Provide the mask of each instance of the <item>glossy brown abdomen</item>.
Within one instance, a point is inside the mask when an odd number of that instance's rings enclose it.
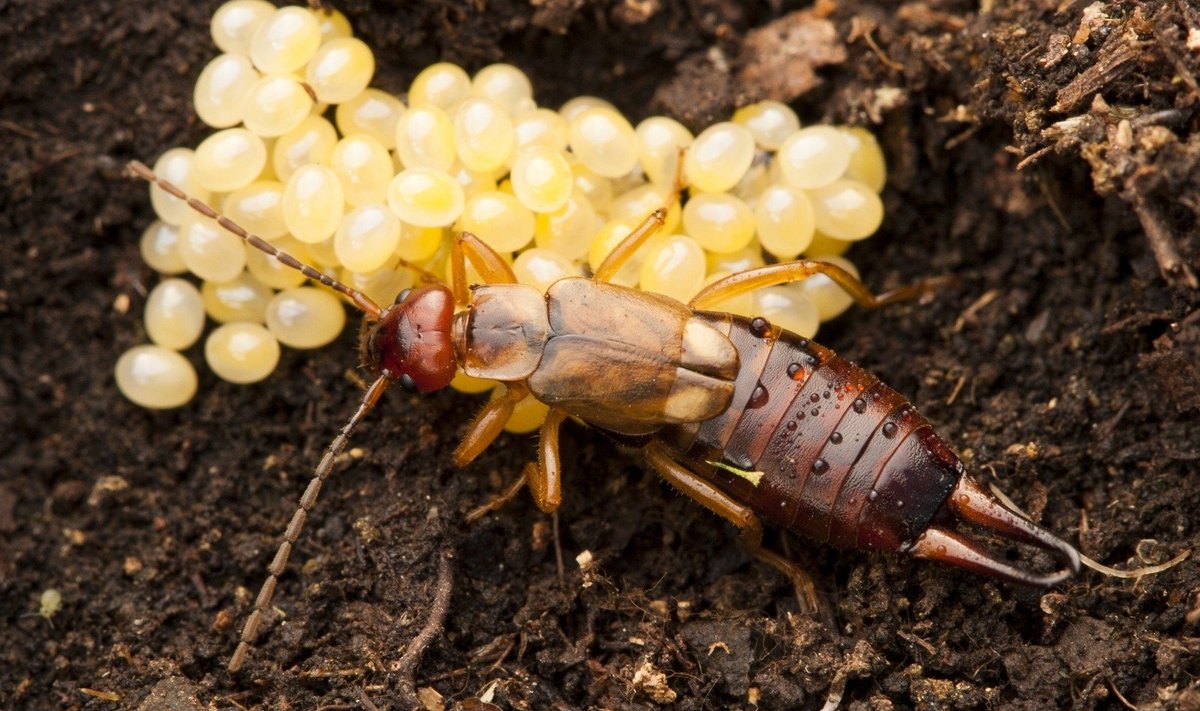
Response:
[[[738,350],[741,365],[731,405],[720,415],[704,422],[673,427],[659,434],[682,461],[772,523],[820,542],[867,549],[904,550],[928,525],[956,483],[962,467],[907,400],[867,372],[812,341],[770,326],[760,319],[752,320],[721,313],[701,314],[728,335]]]

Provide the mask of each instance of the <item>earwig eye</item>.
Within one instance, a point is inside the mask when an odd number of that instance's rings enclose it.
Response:
[[[395,299],[395,304],[399,304],[406,300],[412,290],[411,288],[406,288],[397,295]]]
[[[408,374],[401,374],[399,381],[400,385],[408,392],[416,392],[416,387],[414,381]]]

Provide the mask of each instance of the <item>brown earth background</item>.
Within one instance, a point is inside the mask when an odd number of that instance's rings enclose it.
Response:
[[[427,708],[505,709],[818,708],[842,689],[844,708],[1200,708],[1200,565],[1193,557],[1165,573],[1127,581],[1088,571],[1052,593],[1024,590],[900,557],[837,551],[771,536],[815,575],[826,610],[803,617],[784,578],[741,553],[734,529],[673,492],[600,435],[571,426],[564,431],[565,499],[556,526],[522,498],[473,526],[461,518],[511,477],[534,452],[531,438],[506,436],[466,471],[454,471],[448,457],[479,401],[451,392],[422,397],[392,391],[354,440],[365,456],[333,477],[274,600],[280,610],[243,673],[230,677],[224,668],[280,533],[320,453],[356,405],[354,331],[319,352],[287,351],[275,376],[251,388],[219,383],[200,362],[201,395],[177,412],[146,412],[120,397],[110,375],[119,352],[145,340],[139,314],[156,276],[140,262],[136,240],[152,218],[146,187],[122,174],[125,162],[197,142],[208,132],[191,111],[191,85],[215,50],[206,29],[217,2],[5,1],[0,7],[0,708],[46,709],[407,709],[414,685]],[[335,1],[379,59],[374,85],[400,94],[419,69],[441,58],[473,70],[502,59],[528,71],[545,106],[585,92],[612,100],[635,121],[661,111],[697,129],[760,97],[792,101],[805,123],[833,121],[873,127],[891,163],[883,231],[849,253],[877,291],[945,273],[962,282],[929,302],[847,314],[818,337],[908,395],[979,475],[1092,557],[1122,568],[1163,562],[1198,546],[1200,293],[1188,284],[1198,242],[1200,12],[1186,2],[913,2],[669,0]],[[445,627],[434,636],[413,674],[399,661],[431,614],[442,559],[453,585]],[[43,590],[60,590],[64,605],[49,621],[37,613]],[[586,550],[594,560],[587,574],[573,561]],[[1050,561],[1013,549],[1027,565]]]

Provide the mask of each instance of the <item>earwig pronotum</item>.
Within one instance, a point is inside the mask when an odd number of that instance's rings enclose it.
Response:
[[[727,277],[703,289],[688,303],[608,283],[629,256],[665,222],[665,209],[654,211],[609,255],[590,278],[563,278],[544,293],[518,283],[510,267],[480,239],[463,231],[452,244],[451,285],[434,284],[403,292],[386,308],[282,252],[157,176],[142,163],[133,162],[130,169],[260,250],[346,296],[366,317],[361,359],[375,375],[358,408],[329,447],[302,496],[229,663],[230,672],[242,667],[294,546],[324,482],[354,429],[393,383],[425,394],[448,385],[457,371],[506,383],[506,393],[483,406],[453,454],[458,467],[470,463],[495,440],[519,400],[532,396],[551,407],[541,430],[538,457],[504,493],[470,514],[471,519],[511,499],[527,483],[539,510],[553,513],[562,500],[558,430],[568,416],[601,429],[642,451],[650,465],[674,487],[740,528],[745,549],[787,575],[810,606],[815,602],[811,581],[791,560],[762,547],[763,519],[793,533],[841,547],[900,552],[955,565],[1007,581],[1051,587],[1079,572],[1080,557],[1071,545],[1002,505],[968,476],[962,464],[906,399],[860,368],[806,338],[772,327],[766,320],[701,310],[743,292],[824,273],[865,307],[877,307],[924,293],[923,284],[878,295],[835,265],[803,260],[761,267]],[[962,520],[1002,536],[1058,553],[1066,567],[1042,575],[1005,563],[953,529]],[[465,265],[468,260],[486,284],[467,288]]]

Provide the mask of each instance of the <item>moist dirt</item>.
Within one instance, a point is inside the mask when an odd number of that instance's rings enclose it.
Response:
[[[449,455],[480,401],[451,392],[422,397],[391,391],[353,440],[362,453],[333,475],[274,598],[276,609],[245,669],[232,677],[224,669],[281,533],[314,464],[359,399],[354,330],[320,351],[286,353],[276,374],[252,388],[219,383],[192,348],[202,390],[190,405],[171,412],[142,411],[118,394],[111,373],[120,352],[146,340],[139,315],[157,276],[139,261],[137,238],[153,218],[145,186],[125,176],[122,166],[207,135],[190,108],[193,81],[215,51],[206,28],[216,2],[0,2],[0,694],[0,707],[18,709],[325,709],[822,708],[830,700],[852,709],[1200,708],[1200,566],[1195,555],[1164,573],[1123,580],[1088,571],[1052,592],[1021,589],[899,556],[841,552],[771,533],[768,543],[798,559],[817,581],[823,610],[804,616],[786,579],[742,554],[735,530],[670,489],[600,434],[569,425],[563,435],[565,501],[556,520],[540,514],[525,497],[469,526],[463,514],[500,490],[535,453],[533,438],[506,436],[465,471],[454,470]],[[760,97],[791,101],[805,121],[865,124],[878,133],[891,165],[882,232],[849,252],[876,291],[947,274],[959,281],[927,302],[849,313],[817,337],[909,396],[979,476],[1090,557],[1123,569],[1161,563],[1199,546],[1200,291],[1196,290],[1200,15],[1186,2],[817,2],[678,0],[334,1],[377,54],[377,86],[400,94],[419,69],[442,58],[470,69],[505,60],[527,71],[546,106],[586,92],[613,101],[635,121],[662,111],[697,129]],[[447,616],[414,667],[403,661],[450,583]],[[63,606],[50,617],[38,614],[42,593],[59,590]],[[1051,566],[1042,555],[1014,548],[1005,552],[1025,565]]]

